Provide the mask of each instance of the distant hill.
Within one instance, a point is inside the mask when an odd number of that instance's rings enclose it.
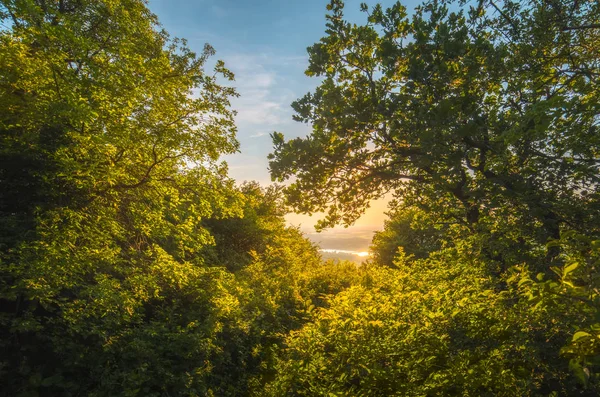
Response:
[[[314,231],[312,228],[302,230],[306,237],[321,248],[321,254],[324,259],[346,260],[358,263],[361,263],[368,258],[367,254],[375,231],[382,228],[379,226],[365,226],[357,227],[355,226],[351,228],[339,228],[329,229],[319,233]]]
[[[301,230],[308,239],[321,247],[321,249],[361,252],[368,251],[375,231],[381,230],[382,226],[366,226],[347,228],[340,228],[328,229],[322,232],[315,232],[313,226],[308,227],[301,227]]]
[[[357,263],[359,264],[369,258],[368,252],[364,251],[360,252],[354,251],[341,250],[329,249],[321,249],[320,252],[324,260],[332,259],[335,260],[345,260]]]

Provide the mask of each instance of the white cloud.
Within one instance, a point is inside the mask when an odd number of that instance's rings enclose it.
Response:
[[[240,133],[240,139],[243,135],[252,137],[258,133],[250,131],[254,126],[271,126],[280,124],[290,118],[289,104],[281,94],[278,84],[282,79],[277,69],[268,64],[269,57],[262,55],[252,55],[237,54],[224,57],[227,67],[235,73],[236,79],[235,85],[240,96],[232,101],[233,108],[237,110],[238,114],[236,118]]]
[[[280,124],[283,120],[280,103],[267,100],[265,93],[251,93],[244,98],[243,97],[233,103],[234,108],[239,112],[235,119],[241,132],[245,125],[259,125],[263,126]]]
[[[257,138],[269,135],[265,132],[258,132],[258,133],[251,135],[250,134],[250,138]]]
[[[271,183],[268,167],[267,155],[272,151],[272,143],[268,135],[274,131],[282,131],[289,137],[306,135],[310,130],[310,126],[292,120],[293,111],[290,105],[304,90],[308,91],[311,87],[301,86],[300,91],[290,78],[292,72],[300,72],[304,68],[303,57],[293,57],[272,56],[267,53],[252,53],[237,52],[232,54],[217,54],[216,58],[223,60],[227,68],[235,74],[235,81],[230,84],[236,88],[241,97],[232,99],[232,109],[237,110],[236,123],[238,130],[237,135],[241,153],[223,157],[229,165],[230,175],[239,182],[246,180],[257,180],[265,185]]]
[[[265,72],[263,73],[255,73],[253,76],[253,81],[244,83],[251,89],[263,89],[267,90],[272,87],[275,82],[276,77],[274,73],[269,73]],[[243,83],[242,86],[243,88]]]

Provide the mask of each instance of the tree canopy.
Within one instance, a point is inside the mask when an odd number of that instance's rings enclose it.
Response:
[[[235,184],[220,156],[239,150],[230,99],[236,96],[234,77],[208,44],[199,55],[164,31],[143,0],[0,0],[0,380],[2,396],[490,396],[597,396],[600,392],[600,264],[599,119],[600,5],[593,1],[425,1],[411,16],[399,2],[389,8],[361,6],[367,20],[363,26],[345,21],[342,1],[330,1],[326,37],[310,48],[307,74],[322,77],[321,86],[293,104],[297,120],[313,124],[312,135],[287,141],[276,132],[270,165],[273,178],[293,183],[263,187],[254,182]],[[371,259],[362,264],[322,259],[316,246],[283,219],[289,204],[302,212],[330,211],[320,226],[354,222],[371,199],[391,191],[395,196],[383,230],[374,235]]]
[[[1,372],[3,388],[10,395],[86,395],[178,393],[185,389],[206,392],[207,363],[219,348],[213,340],[227,311],[227,294],[223,289],[230,278],[224,270],[205,267],[200,252],[215,240],[203,223],[205,218],[221,218],[242,215],[243,193],[235,190],[218,156],[238,150],[230,101],[236,90],[217,84],[217,78],[234,78],[221,62],[216,63],[214,74],[204,72],[206,61],[215,51],[208,45],[200,56],[190,51],[183,40],[171,39],[142,1],[3,1],[0,11],[4,27],[0,33],[0,186],[2,337]],[[191,353],[191,359],[179,359]]]
[[[306,75],[323,77],[319,88],[293,103],[297,120],[313,124],[311,135],[286,141],[281,133],[273,134],[274,150],[269,164],[273,178],[280,181],[295,177],[288,191],[289,202],[300,212],[328,211],[320,226],[354,222],[371,200],[391,191],[399,200],[473,229],[482,224],[490,228],[522,229],[529,240],[542,243],[559,237],[561,227],[597,233],[599,201],[598,178],[600,165],[598,120],[598,47],[600,7],[596,1],[480,1],[476,2],[426,1],[410,17],[401,2],[387,8],[362,6],[366,22],[361,26],[344,20],[344,2],[335,0],[328,5],[326,37],[308,49],[310,60]]]
[[[292,104],[298,120],[313,125],[309,136],[286,140],[282,133],[274,132],[270,168],[274,181],[290,181],[285,193],[290,206],[303,213],[327,212],[317,227],[354,223],[373,199],[392,193],[392,210],[384,231],[376,233],[373,244],[375,266],[361,284],[335,296],[313,321],[288,337],[289,351],[279,363],[280,375],[273,384],[273,394],[290,393],[300,395],[568,395],[597,393],[597,267],[600,157],[599,102],[600,5],[594,1],[425,1],[410,15],[400,1],[388,8],[363,4],[364,24],[345,21],[343,1],[331,0],[328,7],[326,36],[310,48],[307,75],[321,77],[320,86]],[[487,374],[497,374],[500,384],[493,384]],[[580,386],[571,383],[573,374]]]

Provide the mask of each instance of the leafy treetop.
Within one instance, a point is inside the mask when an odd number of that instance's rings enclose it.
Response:
[[[311,135],[286,141],[281,133],[273,133],[274,151],[270,156],[270,170],[274,180],[283,181],[295,177],[287,192],[290,203],[300,212],[328,211],[320,227],[353,223],[371,200],[391,191],[403,202],[437,214],[442,220],[460,223],[472,231],[485,224],[489,228],[523,229],[533,241],[545,243],[548,238],[557,238],[561,227],[597,231],[600,197],[598,189],[600,157],[598,62],[600,5],[594,1],[480,1],[476,2],[428,1],[417,8],[411,17],[400,2],[388,8],[362,6],[368,22],[360,26],[344,20],[344,3],[339,0],[330,1],[326,37],[308,49],[310,62],[305,74],[324,78],[318,88],[292,104],[298,121],[313,124]]]

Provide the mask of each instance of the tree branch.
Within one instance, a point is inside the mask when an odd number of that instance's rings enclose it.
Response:
[[[516,24],[507,16],[494,2],[490,0],[490,3],[500,14],[513,28],[516,32],[518,30]]]
[[[572,26],[566,26],[561,29],[561,31],[583,30],[588,29],[598,29],[600,28],[600,24],[586,24],[588,25]]]

